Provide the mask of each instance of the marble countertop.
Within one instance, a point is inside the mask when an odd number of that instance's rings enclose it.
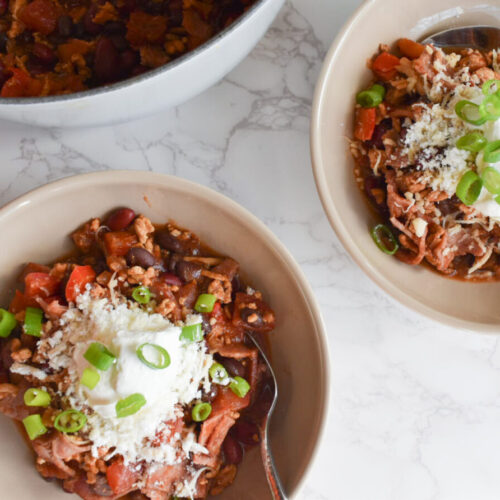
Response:
[[[310,164],[308,134],[313,88],[326,51],[338,30],[361,0],[289,0],[271,29],[252,54],[219,84],[180,107],[133,123],[92,130],[41,130],[0,122],[0,205],[34,187],[67,175],[106,169],[142,169],[178,175],[209,186],[233,198],[263,220],[287,246],[302,267],[314,289],[328,327],[332,362],[332,409],[321,450],[301,498],[305,500],[497,500],[500,496],[500,353],[498,338],[450,329],[409,312],[377,289],[349,258],[329,226],[316,193]]]

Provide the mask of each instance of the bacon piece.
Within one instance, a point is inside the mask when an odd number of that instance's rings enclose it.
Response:
[[[140,491],[152,500],[162,500],[168,497],[174,493],[176,483],[183,480],[186,475],[186,463],[178,463],[180,464],[160,466],[156,464],[151,466],[150,471],[147,476],[145,485]]]

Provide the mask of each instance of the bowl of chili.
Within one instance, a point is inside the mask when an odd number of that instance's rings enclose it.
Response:
[[[1,306],[8,304],[19,285],[16,281],[26,262],[50,263],[71,251],[72,240],[85,247],[92,223],[81,226],[86,220],[127,205],[130,209],[116,211],[105,219],[104,246],[110,251],[124,253],[123,245],[127,243],[126,260],[132,267],[138,263],[146,267],[150,261],[147,253],[130,246],[131,234],[119,234],[139,212],[155,223],[170,220],[179,228],[189,228],[208,247],[241,263],[241,281],[260,290],[274,312],[276,320],[274,331],[268,334],[273,367],[278,377],[280,395],[271,430],[271,443],[280,474],[289,498],[300,498],[300,489],[314,459],[326,419],[328,403],[329,367],[326,335],[320,312],[310,288],[299,267],[276,237],[255,217],[227,198],[209,189],[175,177],[150,173],[126,171],[95,173],[67,178],[36,189],[0,209],[0,229],[5,237],[5,251],[0,259],[0,274],[3,285],[0,295]],[[15,487],[19,499],[64,499],[66,495],[57,484],[43,482],[36,472],[32,455],[27,452],[20,435],[14,432],[8,419],[0,415],[0,436],[9,454],[0,454],[0,478],[5,488]],[[62,288],[36,269],[24,276],[24,295],[62,293],[70,302],[95,281],[98,269],[86,260],[76,265]],[[220,495],[221,499],[238,498],[259,499],[270,498],[258,448],[247,451],[233,485]],[[97,390],[115,364],[120,362],[119,356],[100,342],[91,342],[81,352],[86,368],[81,375],[80,383],[91,392]],[[155,342],[141,341],[136,353],[138,363],[153,376],[160,376],[176,363],[175,351],[169,351]],[[37,440],[39,432],[45,432],[37,406],[43,409],[52,404],[43,386],[25,392],[24,407],[19,400],[13,411],[21,409],[29,415],[23,426],[31,439]],[[83,414],[75,408],[67,408],[53,424],[58,432],[79,432],[93,418],[92,413]],[[115,405],[117,416],[124,419],[147,404],[138,390]],[[217,318],[231,312],[224,311],[209,292],[198,296],[194,309],[202,314],[217,310]],[[153,288],[135,286],[128,293],[139,309],[151,307]],[[205,399],[191,409],[190,418],[196,423],[207,419],[217,404]],[[245,397],[250,388],[242,373],[230,383],[230,390],[239,398]],[[198,323],[182,327],[182,336],[188,344],[198,341],[201,329]],[[221,384],[232,366],[216,364],[210,367],[210,378]],[[160,277],[175,290],[191,276],[181,279],[166,270]],[[157,242],[163,246],[173,245],[172,234],[181,235],[182,230],[157,236]],[[40,335],[40,319],[35,316],[29,320],[33,335]],[[12,330],[8,313],[0,313],[0,328]],[[191,261],[182,272],[193,272]],[[206,276],[218,276],[209,271]]]
[[[218,81],[246,56],[263,35],[277,14],[285,0],[231,0],[217,1],[159,0],[93,0],[83,5],[70,1],[38,0],[12,0],[8,6],[0,4],[0,118],[40,126],[73,127],[107,124],[134,119],[181,103],[203,91]]]

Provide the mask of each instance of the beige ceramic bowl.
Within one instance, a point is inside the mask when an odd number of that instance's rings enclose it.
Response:
[[[382,288],[401,303],[423,314],[447,324],[485,332],[500,332],[500,283],[478,284],[450,280],[422,267],[410,267],[379,251],[368,233],[375,221],[355,183],[353,175],[353,162],[348,149],[348,139],[352,134],[355,94],[369,82],[370,74],[365,64],[381,42],[391,44],[401,37],[420,39],[429,34],[450,27],[475,24],[486,24],[500,26],[500,6],[496,0],[369,0],[361,6],[338,36],[327,56],[317,87],[314,101],[311,134],[312,161],[318,190],[331,224],[347,250],[364,271]]]
[[[69,233],[84,221],[118,206],[129,206],[160,223],[170,218],[199,235],[202,240],[219,252],[232,256],[239,261],[251,284],[262,291],[277,314],[277,326],[271,337],[273,364],[279,380],[280,398],[273,422],[271,440],[278,468],[287,491],[292,498],[300,498],[299,491],[316,452],[325,421],[328,403],[328,354],[325,331],[320,314],[311,290],[298,266],[278,239],[257,219],[231,200],[209,189],[175,177],[143,172],[108,171],[69,178],[44,186],[21,197],[0,210],[0,233],[2,237],[2,251],[0,255],[0,304],[8,303],[10,294],[9,289],[24,262],[31,261],[49,263],[70,248]],[[17,500],[66,500],[70,497],[55,484],[44,482],[35,471],[32,455],[10,421],[0,417],[0,470],[1,498],[10,491]],[[270,498],[258,451],[254,450],[246,456],[234,485],[218,498],[227,499],[264,500]]]

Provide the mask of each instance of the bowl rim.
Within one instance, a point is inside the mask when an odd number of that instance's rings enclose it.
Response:
[[[356,21],[373,7],[377,0],[366,0],[352,14],[334,40],[324,60],[322,68],[316,84],[313,100],[310,133],[310,145],[313,175],[318,193],[325,212],[330,224],[344,248],[355,262],[373,282],[393,299],[407,308],[442,324],[453,327],[483,333],[499,334],[500,326],[489,323],[483,323],[456,318],[424,304],[411,296],[402,289],[396,286],[386,278],[384,274],[366,260],[350,235],[350,231],[344,224],[340,213],[334,202],[327,185],[323,156],[321,149],[320,140],[323,116],[326,111],[324,104],[327,87],[335,61],[343,47],[345,39],[356,26]],[[470,283],[471,286],[482,286],[477,283]]]
[[[253,18],[266,3],[270,3],[274,0],[257,0],[252,6],[228,26],[201,45],[177,58],[163,65],[140,74],[117,82],[93,88],[71,93],[36,97],[4,97],[0,98],[0,105],[15,106],[13,105],[48,104],[59,102],[67,102],[79,99],[90,98],[97,95],[105,94],[131,86],[136,86],[142,82],[153,78],[162,73],[180,66],[190,61],[198,55],[209,50],[228,34],[236,30],[240,25]]]
[[[180,177],[156,172],[135,170],[107,170],[68,176],[32,189],[0,207],[0,225],[5,217],[15,216],[15,212],[35,202],[42,202],[54,193],[76,187],[80,190],[97,183],[102,185],[111,184],[140,185],[146,183],[168,189],[172,187],[181,190],[189,190],[192,196],[212,201],[220,209],[246,221],[256,232],[262,235],[263,240],[269,243],[289,271],[301,292],[317,330],[316,341],[318,345],[320,372],[322,376],[318,382],[321,398],[319,412],[320,416],[316,439],[312,448],[310,458],[290,498],[298,499],[301,492],[316,460],[324,437],[331,405],[331,370],[327,332],[322,313],[311,286],[299,265],[286,247],[266,225],[248,210],[228,197],[208,187]]]

